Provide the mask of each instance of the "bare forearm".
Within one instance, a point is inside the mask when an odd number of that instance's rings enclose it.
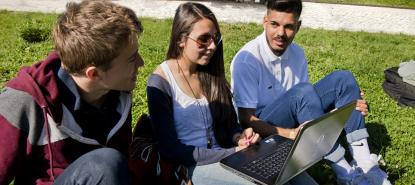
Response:
[[[268,123],[262,120],[255,116],[255,109],[243,108],[238,108],[239,114],[239,120],[241,124],[244,128],[247,128],[252,127],[255,132],[260,134],[262,138],[263,137],[266,137],[270,135],[277,134],[284,137],[291,138],[296,134],[295,129],[296,128],[283,128],[275,126],[275,124]]]
[[[241,122],[244,128],[249,128],[249,127],[253,128],[253,130],[261,135],[261,137],[266,137],[270,135],[277,134],[277,128],[274,126],[270,125],[270,124],[258,119],[254,120],[246,121],[243,123]]]

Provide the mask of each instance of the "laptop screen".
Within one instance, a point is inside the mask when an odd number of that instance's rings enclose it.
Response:
[[[297,137],[290,155],[289,158],[284,165],[285,167],[284,171],[278,179],[278,184],[283,184],[294,176],[302,172],[320,160],[327,154],[329,153],[343,129],[345,124],[355,107],[356,103],[352,102],[336,111],[328,113],[321,117],[308,123],[302,128]]]

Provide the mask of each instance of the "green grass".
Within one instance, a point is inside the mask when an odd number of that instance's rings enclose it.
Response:
[[[333,3],[340,4],[346,4],[365,5],[385,6],[390,7],[409,8],[414,9],[415,7],[415,0],[310,0],[313,2]]]
[[[310,78],[314,82],[323,77],[334,70],[345,69],[353,72],[362,89],[366,93],[365,98],[370,102],[371,110],[367,120],[368,130],[371,136],[369,140],[372,151],[383,155],[387,165],[381,167],[387,170],[393,183],[400,185],[413,184],[415,180],[415,139],[415,109],[400,107],[384,93],[381,86],[384,79],[383,70],[389,67],[396,66],[403,61],[415,58],[415,37],[404,35],[395,35],[359,32],[333,31],[310,29],[302,29],[294,41],[304,47],[308,57]],[[14,77],[20,67],[32,64],[36,61],[41,60],[54,48],[50,39],[42,42],[28,43],[21,38],[20,31],[35,23],[42,27],[51,26],[57,15],[53,14],[28,13],[0,11],[0,87],[4,86],[5,82]],[[139,78],[134,94],[134,103],[133,108],[134,122],[140,114],[147,112],[145,87],[147,78],[157,65],[161,63],[165,57],[171,26],[171,20],[158,20],[147,18],[141,18],[145,30],[140,40],[140,51],[145,61],[145,66],[140,69]],[[247,42],[262,32],[262,26],[255,24],[227,24],[221,23],[221,30],[223,34],[227,77],[229,80],[229,64],[234,54]],[[322,184],[332,184],[336,181],[334,175],[326,165],[315,165],[309,172]]]

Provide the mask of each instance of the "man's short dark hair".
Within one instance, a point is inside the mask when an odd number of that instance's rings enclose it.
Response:
[[[300,17],[302,10],[302,1],[300,0],[269,0],[267,4],[267,9],[268,11],[271,10],[283,12],[288,12],[296,14],[299,18]]]

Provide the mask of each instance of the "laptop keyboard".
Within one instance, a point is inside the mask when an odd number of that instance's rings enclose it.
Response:
[[[284,164],[285,160],[288,155],[292,145],[292,142],[287,141],[282,143],[271,153],[271,154],[263,156],[242,166],[242,168],[250,172],[258,175],[266,179],[267,179],[279,173]]]

